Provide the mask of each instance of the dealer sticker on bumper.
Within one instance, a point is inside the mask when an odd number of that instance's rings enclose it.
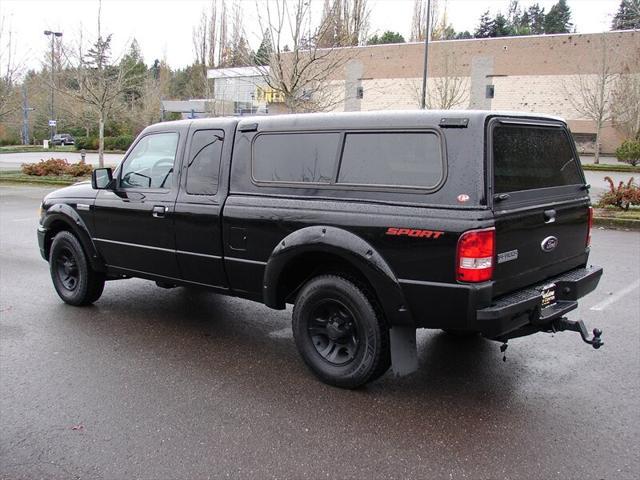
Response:
[[[552,305],[556,303],[556,284],[550,284],[543,287],[541,291],[542,298],[541,307],[545,308]]]

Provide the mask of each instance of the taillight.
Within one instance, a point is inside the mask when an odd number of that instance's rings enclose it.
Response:
[[[590,206],[588,212],[588,227],[586,241],[586,247],[589,247],[591,243],[591,234],[593,222],[593,207]]]
[[[468,231],[462,234],[458,241],[456,270],[457,280],[463,282],[483,282],[491,279],[493,274],[493,268],[495,252],[495,228],[489,228],[489,229],[475,230]]]

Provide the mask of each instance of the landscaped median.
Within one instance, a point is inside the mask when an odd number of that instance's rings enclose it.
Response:
[[[632,166],[633,165],[618,163],[620,164],[586,164],[585,162],[582,166],[583,170],[588,171],[605,171],[612,172],[635,173],[640,173],[640,165]]]
[[[90,176],[83,176],[77,177],[69,175],[50,175],[38,176],[25,174],[18,170],[0,170],[0,183],[18,183],[33,184],[46,185],[67,186],[82,181],[90,179]]]
[[[618,229],[640,230],[640,208],[631,208],[627,211],[622,211],[616,208],[594,208],[594,225],[604,227]]]

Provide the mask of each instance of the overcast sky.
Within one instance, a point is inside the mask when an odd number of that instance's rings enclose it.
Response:
[[[114,54],[119,55],[134,37],[139,42],[145,60],[149,65],[156,58],[165,58],[172,67],[182,67],[193,62],[192,28],[198,21],[200,12],[210,5],[210,0],[103,0],[102,13],[102,28],[104,33],[113,33]],[[5,18],[5,31],[9,25],[13,32],[17,58],[25,60],[29,67],[38,67],[48,46],[47,40],[43,33],[46,28],[63,32],[66,40],[78,39],[80,28],[84,31],[87,38],[95,35],[98,0],[0,0],[0,16]],[[408,39],[414,0],[368,0],[371,7],[370,34],[391,30],[399,32]],[[619,0],[567,0],[573,15],[573,22],[580,33],[608,31],[613,16],[619,4]],[[447,0],[447,9],[449,20],[457,31],[474,30],[482,13],[488,9],[494,14],[498,11],[506,12],[509,0]],[[262,35],[257,24],[256,0],[240,0],[245,13],[244,24],[247,37],[253,48],[257,48]],[[556,0],[537,0],[547,11]],[[322,8],[323,0],[312,0],[317,12]],[[537,1],[531,0],[520,0],[521,5],[525,7]],[[266,0],[258,0],[259,5]]]

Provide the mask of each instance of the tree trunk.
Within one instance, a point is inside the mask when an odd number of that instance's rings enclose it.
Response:
[[[594,164],[599,164],[600,150],[600,143],[601,129],[601,125],[597,124],[596,138],[595,142],[594,155]]]
[[[98,151],[99,157],[99,163],[98,161],[99,168],[104,168],[104,116],[101,112],[99,119],[99,147]]]

